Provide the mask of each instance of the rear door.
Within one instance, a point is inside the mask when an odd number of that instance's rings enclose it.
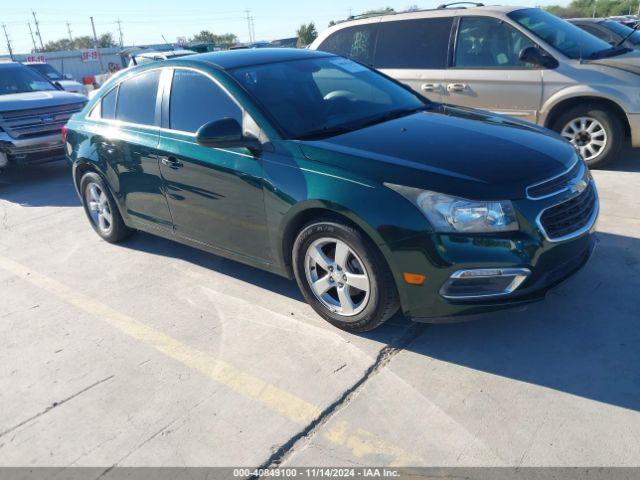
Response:
[[[523,48],[535,45],[525,35],[504,21],[493,17],[469,16],[459,18],[459,22],[451,68],[446,71],[445,78],[446,88],[444,101],[450,104],[482,109],[514,117],[536,123],[542,96],[542,68],[519,61],[519,53]]]
[[[378,38],[375,51],[374,66],[389,76],[406,84],[419,93],[434,101],[443,101],[445,91],[444,80],[445,70],[447,63],[451,29],[453,21],[452,17],[445,17],[425,18],[399,21],[389,17],[382,20],[378,27]]]
[[[177,68],[168,70],[170,87],[165,87],[163,106],[163,128],[160,135],[161,169],[167,192],[167,196],[176,234],[186,238],[263,262],[268,262],[270,258],[268,246],[262,185],[262,159],[247,148],[220,149],[201,146],[195,140],[195,133],[203,125],[211,121],[227,118],[234,118],[248,131],[257,128],[245,111],[235,102],[219,84],[199,71]]]
[[[158,154],[160,111],[159,83],[160,69],[145,72],[123,81],[104,96],[89,118],[107,123],[96,130],[95,143],[99,158],[110,167],[115,175],[107,178],[126,215],[135,222],[151,228],[171,231],[172,224],[160,174]]]

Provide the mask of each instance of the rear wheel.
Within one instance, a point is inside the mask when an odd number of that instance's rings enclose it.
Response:
[[[368,238],[355,228],[339,220],[326,218],[326,220],[319,220],[304,227],[296,239],[293,250],[293,265],[297,282],[306,300],[319,315],[334,325],[347,331],[358,332],[366,331],[376,328],[394,314],[398,308],[398,297],[392,275],[383,257]]]
[[[92,226],[98,235],[108,242],[117,243],[130,235],[133,231],[125,225],[113,198],[99,175],[93,172],[84,174],[80,183],[80,189],[84,210]]]
[[[611,110],[599,106],[586,104],[572,108],[562,114],[557,118],[552,127],[573,144],[590,167],[601,167],[617,158],[625,138],[624,129],[621,121]]]

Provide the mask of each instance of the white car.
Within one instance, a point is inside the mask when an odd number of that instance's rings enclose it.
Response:
[[[48,63],[23,62],[25,65],[34,70],[47,77],[51,82],[59,84],[65,91],[81,94],[87,96],[88,92],[86,87],[73,79],[70,75],[66,74],[64,76]]]

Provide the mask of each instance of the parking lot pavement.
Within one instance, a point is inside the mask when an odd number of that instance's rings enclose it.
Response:
[[[398,316],[379,330],[365,335],[349,335],[323,323],[305,303],[293,282],[143,233],[117,246],[101,241],[87,223],[64,164],[32,168],[0,177],[0,327],[4,348],[0,352],[0,466],[225,465],[261,466],[280,462],[284,465],[637,465],[640,457],[640,364],[638,315],[640,283],[640,153],[632,151],[612,170],[594,172],[601,196],[600,243],[590,265],[539,303],[522,312],[499,312],[468,323],[441,325],[414,324]]]

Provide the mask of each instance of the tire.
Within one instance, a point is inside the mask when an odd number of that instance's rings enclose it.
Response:
[[[80,183],[81,198],[86,215],[93,228],[99,236],[108,242],[113,243],[117,243],[130,236],[133,231],[125,225],[117,206],[109,190],[100,176],[94,172],[88,172],[82,176]]]
[[[625,132],[623,124],[617,115],[610,109],[597,105],[587,104],[574,107],[561,114],[554,122],[551,128],[559,133],[577,147],[585,160],[590,167],[601,167],[615,160],[618,156],[625,140]],[[601,147],[594,142],[605,142]],[[590,128],[593,132],[586,132]]]
[[[306,300],[319,315],[334,326],[349,332],[362,332],[371,330],[382,324],[398,310],[399,305],[398,296],[394,280],[388,265],[373,243],[359,230],[339,219],[331,217],[324,217],[304,226],[293,244],[292,261],[296,281]],[[318,281],[314,292],[313,281]]]

